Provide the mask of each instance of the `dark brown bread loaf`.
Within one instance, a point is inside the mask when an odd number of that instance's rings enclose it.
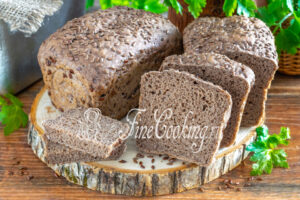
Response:
[[[234,61],[223,55],[212,53],[204,53],[200,54],[194,53],[186,53],[186,54],[177,56],[177,55],[167,57],[164,61],[160,69],[161,70],[173,69],[181,71],[185,71],[195,75],[196,77],[220,86],[230,94],[232,98],[232,108],[231,115],[225,130],[224,131],[221,146],[228,146],[232,144],[235,140],[236,135],[239,129],[240,124],[242,117],[243,112],[249,92],[255,80],[255,76],[252,70],[244,65],[240,63]]]
[[[124,144],[115,149],[111,154],[111,156],[105,159],[96,156],[96,157],[89,154],[85,153],[82,151],[73,150],[73,149],[66,146],[58,143],[52,142],[46,137],[42,137],[44,138],[45,146],[46,146],[44,154],[46,162],[50,164],[58,164],[76,162],[94,162],[104,160],[115,160],[119,158],[125,151],[126,149],[126,145]]]
[[[74,150],[89,154],[94,157],[105,159],[109,157],[113,154],[114,150],[123,145],[129,134],[129,128],[128,124],[124,123],[118,121],[102,115],[101,114],[98,109],[88,108],[90,109],[72,109],[65,112],[60,116],[53,120],[48,120],[43,123],[45,130],[45,137],[52,142],[58,143],[66,146]]]
[[[99,107],[104,115],[119,119],[126,115],[131,108],[138,106],[139,90],[140,79],[142,74],[148,71],[158,70],[164,58],[170,55],[182,52],[182,38],[176,27],[168,20],[159,15],[141,10],[136,10],[124,7],[116,7],[105,10],[102,10],[87,14],[80,18],[72,20],[47,39],[41,46],[38,55],[39,62],[43,75],[45,85],[49,91],[49,94],[54,105],[61,110],[66,110],[79,107]]]
[[[210,83],[197,78],[193,75],[186,72],[181,72],[173,70],[167,70],[160,72],[149,72],[142,76],[141,84],[140,109],[145,109],[145,111],[140,113],[138,120],[140,127],[148,127],[148,130],[154,129],[145,135],[145,130],[136,135],[136,139],[139,150],[147,153],[162,154],[167,154],[173,157],[205,166],[209,165],[212,161],[214,155],[218,149],[222,138],[222,132],[226,125],[230,115],[232,103],[230,94],[221,88]],[[155,130],[158,123],[157,132]]]
[[[278,67],[276,48],[274,42],[274,38],[268,27],[261,21],[255,18],[249,18],[241,16],[234,16],[227,18],[199,18],[190,24],[184,31],[184,48],[186,52],[195,52],[199,53],[206,52],[214,52],[226,55],[230,58],[246,65],[252,69],[255,74],[255,83],[249,95],[242,119],[241,126],[253,126],[259,124],[263,117],[267,95],[267,91]]]

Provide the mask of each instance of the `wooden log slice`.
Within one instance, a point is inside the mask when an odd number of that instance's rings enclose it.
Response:
[[[145,168],[141,168],[139,164],[135,163],[133,159],[138,152],[135,145],[134,139],[130,138],[127,142],[128,147],[126,152],[122,155],[120,159],[115,161],[104,161],[89,163],[75,163],[48,165],[51,168],[59,175],[63,176],[70,182],[95,190],[105,193],[138,196],[151,196],[168,194],[180,192],[198,187],[217,178],[231,170],[240,164],[247,156],[249,152],[245,151],[245,146],[255,139],[255,134],[254,127],[250,128],[243,128],[239,131],[237,139],[234,144],[230,147],[220,149],[211,165],[207,167],[203,167],[177,160],[171,165],[165,155],[144,155],[144,159],[140,157],[138,161],[142,161]],[[30,115],[30,124],[28,136],[28,142],[31,146],[34,153],[45,163],[44,152],[45,146],[41,136],[44,130],[41,124],[44,120],[56,118],[61,113],[52,105],[46,89],[42,89],[34,101]],[[126,163],[118,162],[125,159]],[[155,169],[151,168],[155,165]]]

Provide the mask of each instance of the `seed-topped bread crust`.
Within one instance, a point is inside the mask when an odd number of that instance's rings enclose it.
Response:
[[[138,119],[140,131],[136,139],[137,145],[140,151],[157,154],[167,154],[173,157],[186,161],[196,163],[203,166],[210,165],[222,139],[222,133],[230,116],[232,103],[230,94],[220,87],[208,82],[202,80],[189,73],[176,71],[171,69],[160,72],[149,72],[142,76],[141,87],[141,93],[139,105],[141,112]],[[145,127],[147,127],[147,132],[144,131]]]
[[[139,88],[140,78],[143,73],[153,70],[158,70],[162,61],[165,57],[182,51],[182,39],[180,34],[176,27],[168,20],[159,15],[141,10],[136,10],[124,7],[115,7],[105,10],[97,11],[76,19],[70,21],[55,33],[50,36],[41,46],[38,55],[39,63],[42,71],[45,84],[49,92],[53,104],[62,111],[73,108],[82,107],[96,107],[101,108],[103,114],[115,118],[122,118],[132,108],[138,106]]]
[[[256,18],[249,18],[242,16],[235,16],[227,18],[221,18],[209,17],[199,18],[187,26],[184,32],[184,48],[185,52],[195,52],[199,53],[208,52],[213,52],[225,55],[234,60],[244,64],[251,68],[255,74],[255,83],[248,97],[242,120],[242,126],[255,126],[262,120],[265,107],[265,103],[267,96],[267,91],[278,67],[278,57],[275,46],[273,34],[265,24],[260,20]]]
[[[208,52],[237,52],[235,51],[246,52],[250,54],[272,60],[277,63],[278,56],[276,52],[276,48],[274,42],[274,36],[268,27],[260,20],[256,18],[250,18],[243,16],[234,16],[225,18],[207,17],[199,18],[187,26],[184,31],[184,45],[185,51]]]
[[[233,104],[230,118],[225,130],[224,131],[221,146],[228,146],[232,145],[238,132],[242,116],[249,92],[255,80],[255,76],[252,70],[248,67],[240,63],[234,61],[223,55],[218,54],[214,53],[186,53],[182,55],[175,55],[167,57],[164,61],[160,69],[161,71],[171,69],[188,72],[206,81],[212,82],[213,84],[221,86],[224,90],[228,91],[232,98]]]

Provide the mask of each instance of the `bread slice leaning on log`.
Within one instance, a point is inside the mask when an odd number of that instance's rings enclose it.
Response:
[[[46,142],[48,159],[49,162],[56,162],[58,163],[68,161],[68,162],[82,161],[91,161],[96,160],[111,159],[119,157],[123,153],[126,148],[125,142],[129,134],[129,125],[102,115],[99,110],[91,108],[87,109],[79,108],[81,109],[72,109],[65,112],[60,116],[53,120],[46,120],[43,124],[45,131],[44,138]],[[64,157],[58,157],[64,153],[65,153]],[[83,158],[84,154],[87,157]],[[66,158],[67,155],[70,158]],[[72,159],[71,156],[75,156]]]
[[[195,77],[195,76],[186,72],[180,72],[172,69],[159,72],[148,72],[142,76],[141,85],[141,93],[139,105],[141,112],[138,119],[139,126],[148,129],[147,134],[144,131],[139,133],[136,139],[137,145],[140,151],[148,153],[161,154],[165,154],[186,161],[196,163],[202,166],[208,166],[212,161],[222,139],[222,133],[230,117],[232,102],[230,94],[219,87]]]
[[[212,53],[186,53],[182,55],[175,55],[167,57],[164,61],[160,69],[161,71],[171,69],[188,72],[195,75],[196,77],[220,86],[230,94],[232,98],[232,108],[231,115],[225,130],[224,131],[221,146],[228,146],[232,145],[235,140],[236,136],[238,132],[242,116],[249,92],[255,81],[255,76],[252,70],[246,66],[240,63],[234,61],[223,55]]]
[[[100,108],[103,114],[116,119],[120,119],[125,116],[130,109],[138,106],[139,92],[141,75],[149,71],[158,70],[164,58],[170,55],[182,52],[182,39],[181,35],[175,26],[168,20],[159,15],[141,10],[136,10],[124,7],[116,7],[104,10],[100,10],[70,21],[55,33],[50,36],[41,46],[38,54],[38,58],[46,88],[48,89],[53,105],[62,111],[79,107],[95,107]]]
[[[124,144],[115,149],[108,158],[104,159],[103,158],[103,157],[96,156],[86,153],[82,151],[75,150],[65,145],[50,141],[45,135],[41,136],[43,137],[43,141],[45,142],[45,161],[49,164],[60,164],[76,162],[93,162],[105,160],[116,160],[125,152],[127,147],[126,144]]]
[[[227,18],[219,18],[209,17],[199,18],[187,26],[184,32],[184,48],[185,52],[190,52],[194,53],[213,52],[223,54],[236,61],[244,64],[252,69],[255,74],[255,83],[249,94],[242,119],[241,125],[246,127],[255,126],[259,124],[263,118],[267,96],[267,91],[278,67],[278,57],[275,46],[273,34],[265,24],[260,20],[256,18],[249,18],[242,16],[234,16]]]

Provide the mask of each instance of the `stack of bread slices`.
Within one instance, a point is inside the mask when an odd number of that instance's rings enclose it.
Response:
[[[138,126],[155,127],[152,135],[135,138],[139,151],[156,154],[167,154],[172,157],[206,166],[210,164],[219,148],[232,145],[236,139],[240,126],[250,127],[259,125],[263,119],[267,91],[278,67],[276,50],[272,34],[266,25],[258,19],[239,16],[227,18],[200,18],[191,23],[184,31],[183,38],[175,26],[161,16],[143,11],[122,7],[116,7],[107,10],[94,12],[69,22],[46,40],[41,46],[38,56],[46,88],[54,106],[64,113],[58,118],[44,123],[48,162],[55,163],[87,161],[94,161],[106,159],[117,159],[126,149],[125,140],[119,139],[129,135],[127,125],[117,121],[125,116],[130,109],[137,107],[143,110],[139,116]],[[82,133],[76,120],[81,119],[86,111],[91,107],[100,109],[103,115],[99,121],[101,131],[97,133]],[[62,125],[60,121],[73,121],[67,125]]]

